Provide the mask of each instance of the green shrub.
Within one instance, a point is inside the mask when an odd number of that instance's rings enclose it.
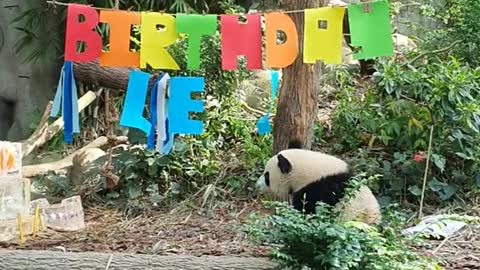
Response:
[[[438,49],[442,48],[451,47],[450,51],[452,54],[473,66],[480,66],[480,57],[478,53],[480,49],[480,19],[480,2],[468,0],[447,0],[445,7],[430,8],[432,14],[426,14],[437,20],[442,26],[430,31],[425,31],[425,40],[424,44],[426,50]]]
[[[425,160],[413,161],[412,157],[422,151],[427,153],[429,140],[430,126],[434,126],[431,161],[433,168],[428,180],[429,188],[443,200],[451,198],[459,188],[463,187],[469,190],[480,184],[480,137],[478,133],[480,129],[480,68],[471,68],[462,64],[454,58],[439,60],[429,58],[428,64],[416,63],[406,65],[387,60],[380,61],[374,84],[367,91],[364,97],[358,94],[354,86],[347,84],[341,84],[338,97],[339,104],[334,113],[334,135],[339,141],[338,149],[345,151],[364,146],[381,149],[381,155],[366,157],[366,162],[358,165],[361,170],[384,174],[386,183],[396,195],[407,189],[414,195],[419,195]],[[377,158],[385,159],[382,163],[375,165]]]

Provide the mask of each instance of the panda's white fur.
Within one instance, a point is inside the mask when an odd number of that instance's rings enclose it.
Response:
[[[293,206],[298,210],[305,210],[306,213],[314,213],[316,201],[320,201],[342,208],[340,220],[356,220],[369,224],[378,223],[381,219],[381,213],[377,200],[371,190],[366,186],[362,186],[348,201],[342,200],[344,196],[346,187],[351,176],[350,168],[346,162],[334,156],[319,152],[302,149],[288,149],[280,152],[274,156],[266,163],[264,172],[257,182],[257,186],[263,192],[269,192],[280,200],[286,200],[291,196]],[[301,148],[296,144],[291,144],[290,148]]]
[[[264,191],[270,191],[281,199],[286,198],[289,192],[296,192],[304,186],[309,184],[320,177],[342,173],[348,171],[348,165],[342,159],[319,152],[300,149],[288,149],[280,152],[268,160],[265,166],[265,172],[269,172],[271,181],[269,187],[265,183],[265,174],[262,174],[258,182],[258,186]],[[282,173],[278,164],[279,163],[278,158],[279,155],[285,157],[291,165],[293,171],[287,174]]]

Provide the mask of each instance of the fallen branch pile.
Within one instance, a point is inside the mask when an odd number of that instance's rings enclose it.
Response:
[[[24,158],[34,151],[34,150],[48,142],[64,128],[63,117],[60,117],[55,121],[51,124],[48,123],[53,104],[51,100],[47,106],[44,112],[39,125],[36,131],[27,139],[22,142],[22,154],[23,158]],[[80,113],[96,99],[96,93],[90,91],[80,98],[78,102],[78,107]]]

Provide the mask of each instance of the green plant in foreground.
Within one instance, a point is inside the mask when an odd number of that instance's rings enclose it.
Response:
[[[253,240],[266,243],[274,248],[273,257],[283,267],[290,267],[294,269],[302,269],[302,268],[323,270],[330,269],[362,270],[367,269],[409,269],[413,270],[426,269],[441,269],[436,263],[421,257],[414,252],[406,248],[406,241],[391,230],[389,234],[382,233],[375,227],[353,221],[337,224],[326,206],[323,211],[315,215],[305,218],[301,213],[286,206],[281,203],[273,203],[276,214],[266,218],[255,217],[256,221],[248,226],[248,232]]]
[[[271,202],[266,205],[275,208],[275,214],[264,218],[254,215],[246,228],[247,232],[253,241],[267,244],[273,248],[273,259],[279,262],[279,266],[294,269],[315,269],[319,270],[336,269],[348,270],[403,269],[408,270],[433,269],[442,269],[436,263],[415,253],[408,248],[409,244],[408,240],[400,236],[398,227],[398,215],[390,215],[386,217],[395,217],[390,226],[385,220],[377,227],[354,221],[343,222],[336,222],[339,212],[331,207],[320,203],[317,209],[317,214],[305,216],[301,213],[279,202]]]

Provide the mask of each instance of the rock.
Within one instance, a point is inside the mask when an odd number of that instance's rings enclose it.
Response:
[[[15,28],[23,25],[12,23],[12,20],[19,16],[25,11],[34,6],[38,7],[46,2],[32,1],[25,1],[3,0],[0,12],[0,64],[0,110],[0,140],[18,141],[27,138],[32,131],[31,126],[34,121],[35,114],[40,116],[49,100],[53,99],[55,87],[59,76],[60,66],[53,58],[47,62],[40,60],[36,62],[24,62],[27,53],[31,52],[32,48],[28,47],[17,54],[15,52],[15,45],[23,34]],[[33,33],[39,37],[43,33]],[[39,46],[34,44],[31,46]]]
[[[262,70],[260,71],[255,71],[250,79],[245,80],[242,82],[240,84],[238,93],[240,98],[245,102],[251,107],[255,109],[265,110],[267,108],[261,104],[262,100],[265,99],[270,100],[271,91],[271,87],[270,70]],[[279,78],[281,82],[282,76],[282,72],[283,71],[279,70]]]
[[[394,48],[397,53],[405,53],[416,50],[417,46],[413,40],[406,36],[398,33],[394,33],[393,36]]]

